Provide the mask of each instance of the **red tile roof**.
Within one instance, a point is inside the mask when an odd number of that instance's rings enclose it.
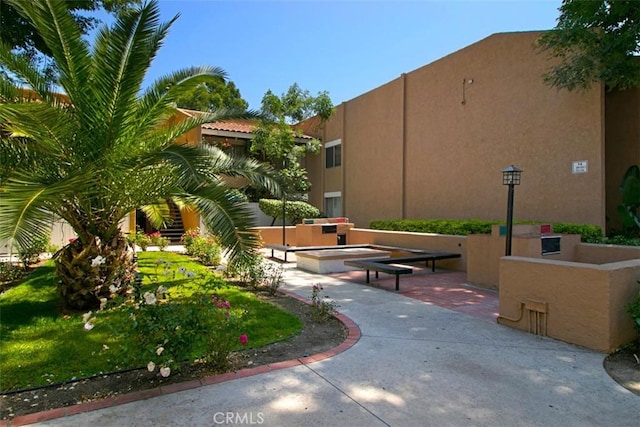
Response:
[[[251,134],[257,127],[257,121],[242,119],[228,119],[210,123],[206,123],[202,125],[203,129],[223,131]],[[200,111],[178,108],[178,110],[187,115],[192,116],[202,114]],[[311,139],[314,137],[304,134],[300,138],[307,139]]]
[[[251,134],[257,127],[255,123],[247,120],[235,119],[231,120],[225,120],[212,123],[207,123],[202,125],[202,128],[205,129],[225,131],[245,133]]]

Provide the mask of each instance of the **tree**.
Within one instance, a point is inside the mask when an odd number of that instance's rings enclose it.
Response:
[[[0,41],[6,44],[12,49],[19,49],[25,52],[30,57],[36,56],[38,52],[47,56],[51,56],[50,50],[28,19],[24,18],[10,2],[0,1]],[[71,13],[74,21],[79,27],[83,34],[96,27],[99,22],[97,18],[83,15],[82,13],[102,9],[112,13],[119,13],[136,4],[140,4],[140,0],[58,0],[63,2]]]
[[[176,99],[177,107],[201,111],[212,111],[225,108],[231,110],[242,112],[248,108],[248,103],[241,97],[240,92],[232,81],[226,81],[222,78],[215,81],[200,84]]]
[[[303,132],[297,129],[292,125],[317,115],[322,123],[332,115],[334,109],[330,98],[327,92],[319,92],[316,97],[311,96],[309,91],[301,89],[295,82],[282,97],[275,96],[270,89],[263,97],[261,110],[263,117],[254,133],[254,138],[251,145],[251,152],[261,155],[275,167],[279,169],[285,188],[285,192],[291,196],[296,193],[302,193],[308,191],[309,183],[305,169],[300,165],[300,159],[306,154],[317,154],[321,148],[321,142],[315,138],[303,138]]]
[[[253,160],[231,158],[215,148],[174,143],[177,138],[201,124],[227,118],[218,111],[176,121],[175,99],[199,84],[225,78],[224,71],[216,67],[194,67],[178,71],[161,78],[142,92],[141,87],[145,74],[176,17],[167,23],[160,23],[156,0],[120,15],[113,26],[100,28],[91,49],[63,2],[7,0],[36,30],[50,51],[57,70],[58,79],[53,87],[30,63],[6,46],[0,47],[0,65],[5,66],[39,98],[40,102],[29,102],[24,89],[3,78],[0,83],[0,168],[5,169],[0,184],[0,238],[12,239],[19,247],[27,247],[38,238],[49,234],[52,218],[61,218],[73,227],[78,237],[59,251],[55,263],[62,299],[68,308],[84,310],[98,306],[100,298],[111,296],[110,286],[123,289],[133,278],[131,257],[118,223],[129,212],[141,207],[155,224],[162,223],[167,200],[199,212],[205,224],[228,250],[233,261],[257,248],[257,236],[248,230],[253,224],[252,216],[223,178],[236,175],[278,193],[278,184],[269,168]],[[54,93],[54,87],[62,88],[65,94]]]
[[[588,89],[593,82],[604,82],[608,90],[633,88],[640,86],[640,3],[634,0],[595,0],[591,1],[575,0],[564,0],[559,10],[561,14],[556,27],[542,36],[539,42],[541,48],[559,61],[553,65],[545,76],[545,81],[553,86],[570,90],[579,88]]]

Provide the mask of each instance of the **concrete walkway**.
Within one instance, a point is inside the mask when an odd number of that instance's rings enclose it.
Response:
[[[595,426],[639,427],[640,423],[640,398],[615,383],[602,368],[603,354],[514,330],[498,324],[391,292],[334,277],[321,276],[287,268],[285,289],[307,299],[314,284],[321,283],[327,294],[338,302],[340,311],[359,325],[361,337],[351,348],[331,358],[278,370],[56,419],[37,424],[45,426],[201,426],[224,425],[309,426]]]

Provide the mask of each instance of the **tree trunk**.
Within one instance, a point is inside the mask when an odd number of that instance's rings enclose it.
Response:
[[[129,252],[127,243],[123,235],[119,234],[110,241],[102,242],[96,236],[88,245],[84,245],[79,239],[74,240],[59,251],[55,259],[55,270],[58,281],[58,289],[60,293],[64,309],[85,311],[100,308],[100,298],[110,299],[117,294],[124,294],[135,277],[135,265],[133,261],[133,253]],[[98,265],[99,257],[103,258],[104,262]],[[113,284],[114,288],[109,289]]]

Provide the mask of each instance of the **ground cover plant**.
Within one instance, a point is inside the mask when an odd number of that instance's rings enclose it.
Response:
[[[294,316],[236,287],[228,286],[220,276],[184,255],[164,252],[139,253],[139,270],[142,275],[142,286],[135,291],[139,296],[135,303],[124,303],[123,298],[111,300],[101,310],[90,312],[60,312],[60,295],[56,292],[54,267],[51,261],[38,268],[22,282],[12,287],[0,296],[0,390],[4,391],[48,385],[115,371],[148,366],[152,362],[155,373],[164,367],[174,371],[180,369],[178,357],[206,362],[206,356],[216,356],[215,352],[206,355],[204,350],[212,341],[228,351],[251,347],[258,347],[287,338],[300,330],[301,322]],[[235,323],[226,331],[218,327],[225,322],[227,311]],[[154,311],[159,317],[148,316],[143,320],[145,310]],[[225,367],[212,357],[210,361],[220,369]],[[167,325],[173,326],[173,333],[166,330]],[[209,330],[193,330],[194,325]],[[166,312],[158,314],[156,309],[161,307]],[[208,305],[198,299],[206,296]]]

